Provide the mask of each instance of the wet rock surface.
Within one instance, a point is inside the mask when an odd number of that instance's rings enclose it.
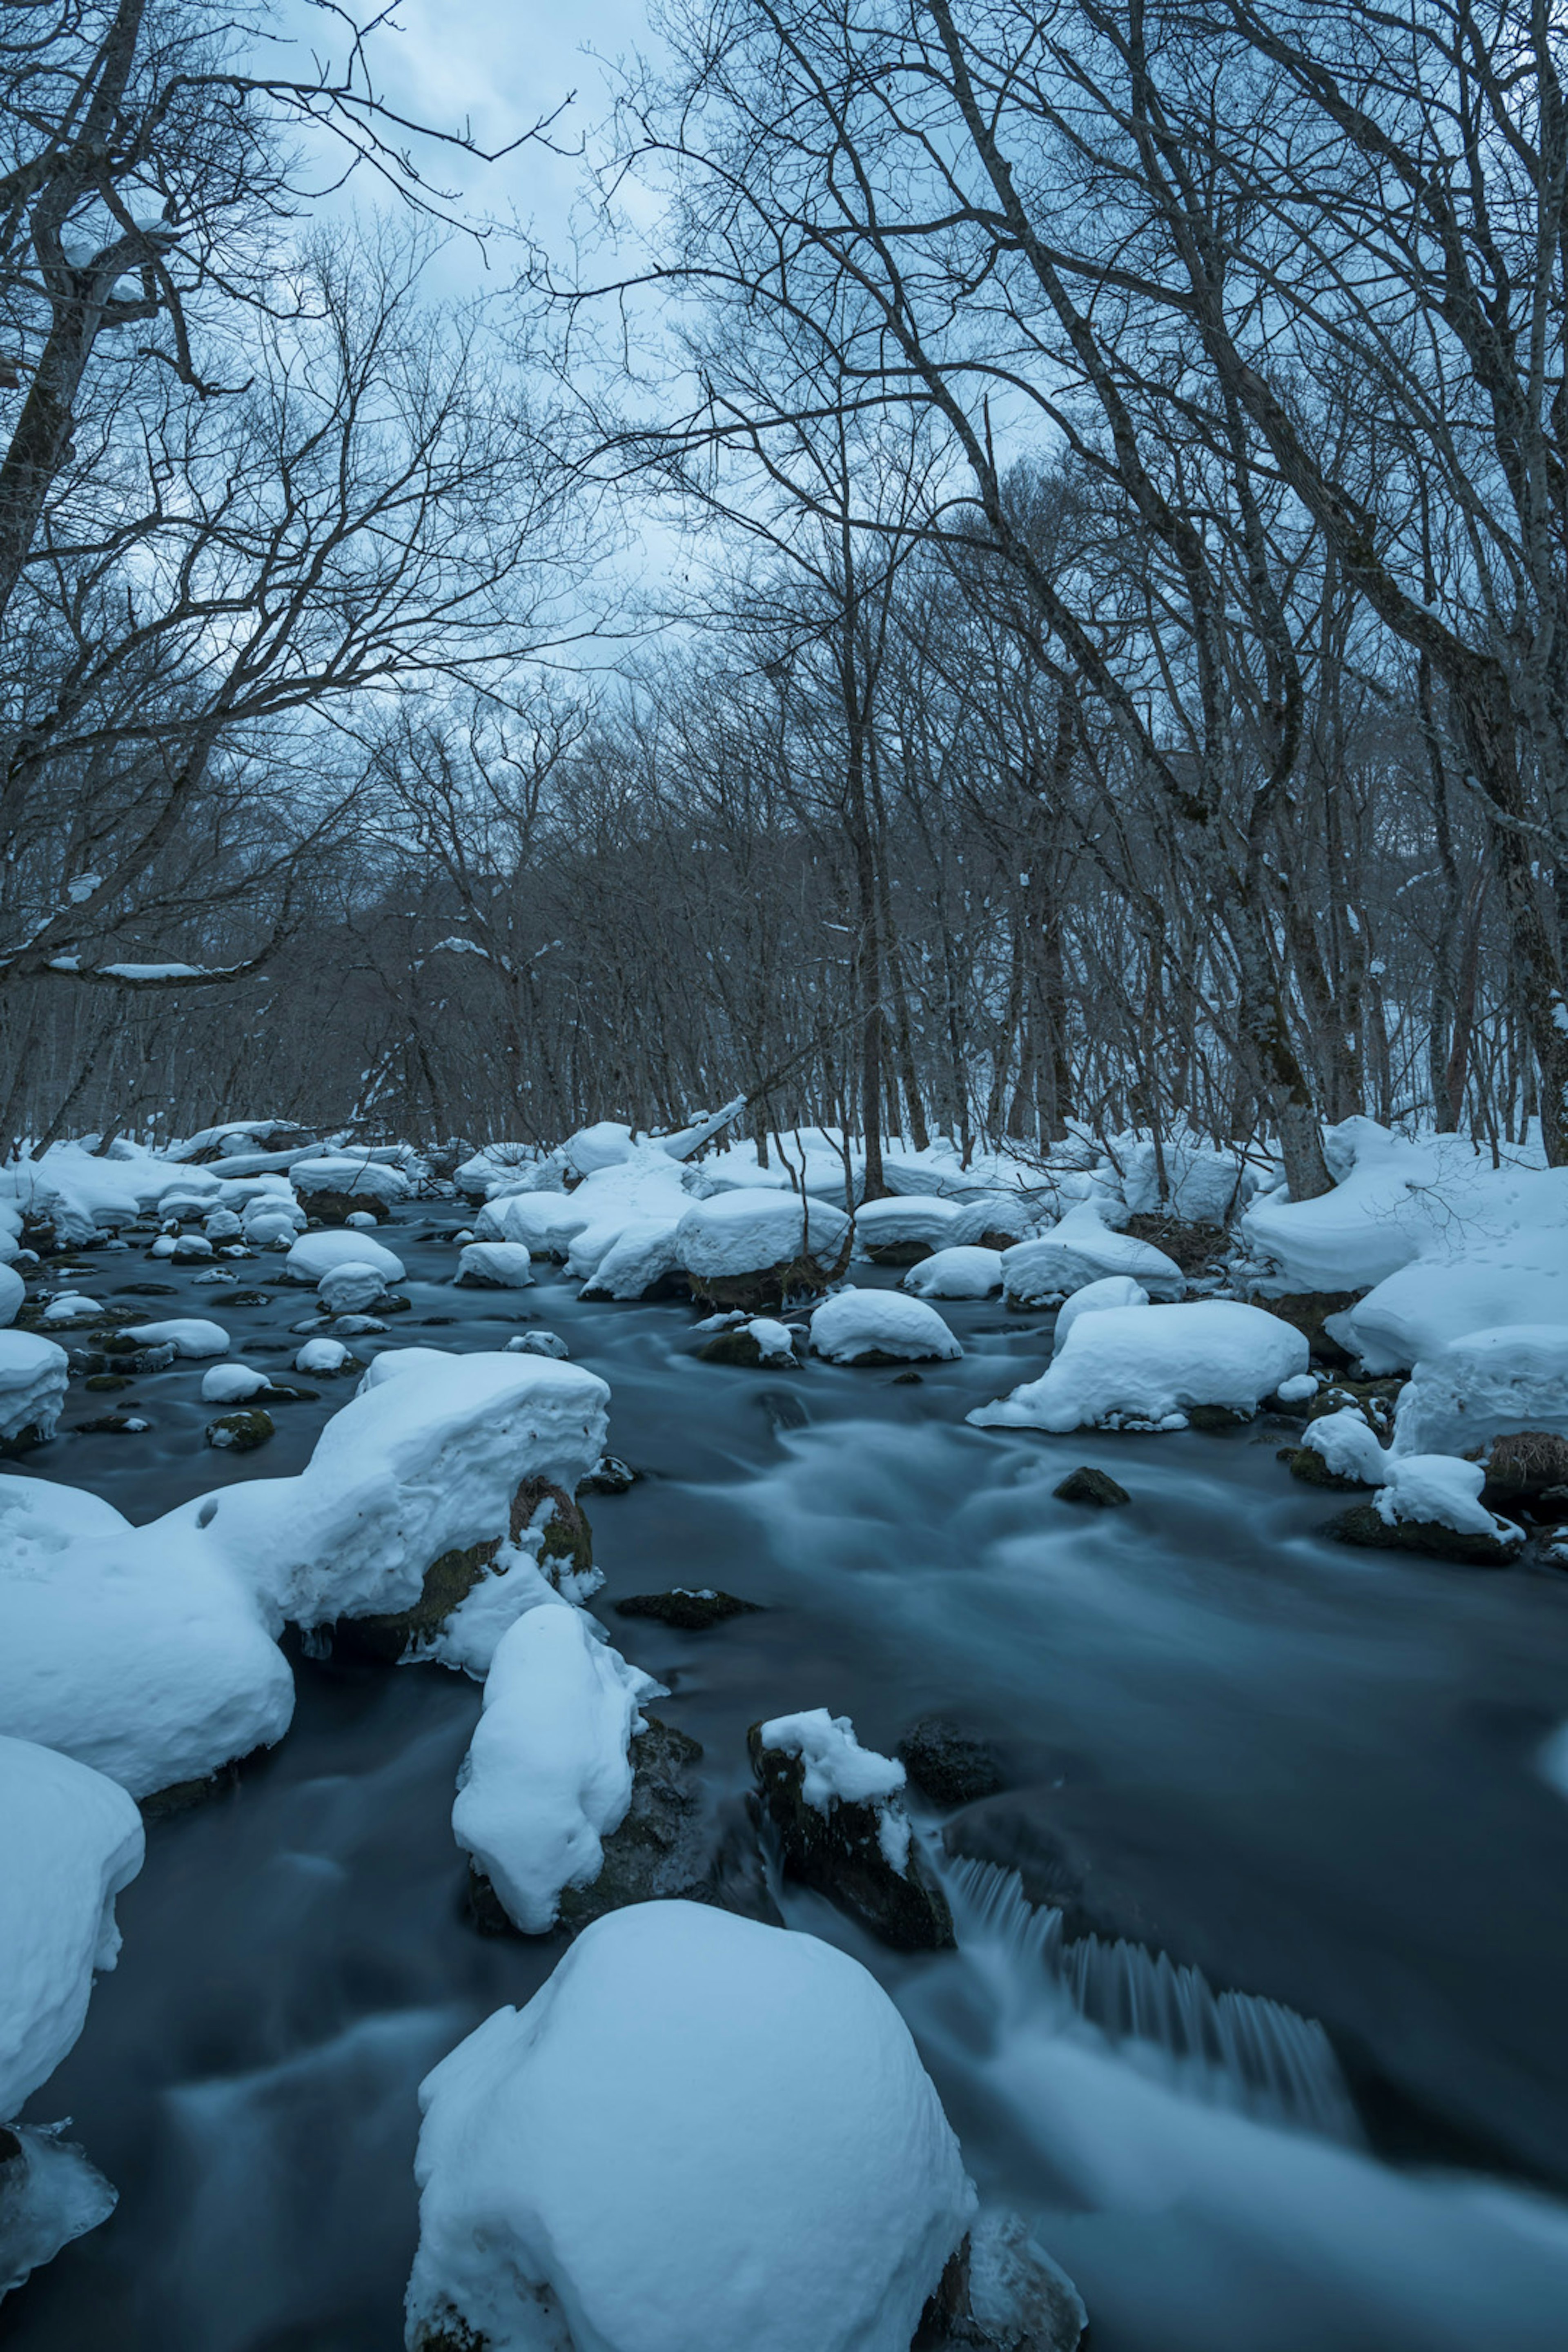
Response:
[[[1060,1501],[1102,1508],[1129,1505],[1132,1499],[1128,1491],[1106,1472],[1093,1465],[1079,1465],[1052,1489],[1054,1497]]]
[[[761,1723],[748,1732],[748,1745],[764,1812],[777,1835],[784,1873],[824,1894],[883,1941],[904,1952],[949,1948],[955,1940],[948,1901],[921,1858],[917,1842],[910,1840],[902,1869],[889,1862],[883,1842],[883,1807],[838,1800],[826,1812],[808,1801],[804,1793],[805,1768],[800,1757],[764,1746]]]
[[[1354,1547],[1410,1551],[1430,1558],[1484,1567],[1507,1567],[1516,1563],[1520,1556],[1519,1541],[1452,1528],[1436,1521],[1400,1520],[1391,1523],[1384,1520],[1373,1504],[1352,1506],[1328,1523],[1325,1532],[1336,1541]]]
[[[998,1793],[1006,1786],[1006,1772],[993,1746],[951,1717],[934,1714],[920,1718],[900,1738],[895,1751],[912,1785],[932,1802],[943,1808],[959,1808]]]
[[[689,1632],[704,1631],[738,1615],[758,1613],[762,1605],[715,1589],[691,1590],[674,1588],[665,1592],[625,1596],[612,1604],[616,1614],[627,1618],[652,1619],[679,1630]]]

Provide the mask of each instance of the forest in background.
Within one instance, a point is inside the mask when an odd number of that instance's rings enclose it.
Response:
[[[90,1131],[161,1135],[261,1111],[385,1135],[551,1139],[601,1116],[661,1125],[742,1094],[755,1134],[812,1119],[879,1138],[1045,1148],[1071,1121],[1278,1143],[1297,1198],[1326,1188],[1321,1125],[1361,1111],[1568,1153],[1568,383],[1564,363],[1568,150],[1562,30],[1544,8],[1337,5],[686,5],[663,13],[653,63],[627,69],[584,168],[597,235],[573,260],[492,234],[493,299],[443,299],[442,240],[466,234],[428,153],[473,152],[463,132],[402,123],[377,95],[375,28],[303,79],[280,79],[246,26],[189,0],[22,0],[0,26],[0,1021],[8,1147]],[[352,218],[312,199],[326,152],[360,202]],[[679,557],[627,563],[649,516]]]

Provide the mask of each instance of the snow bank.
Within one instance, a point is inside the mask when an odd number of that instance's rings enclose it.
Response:
[[[820,1941],[681,1902],[651,1902],[607,1916],[581,1935],[524,2011],[500,2010],[425,2080],[418,2158],[421,2235],[407,2296],[409,2347],[457,2340],[459,2324],[501,2352],[907,2352],[922,2308],[968,2226],[975,2204],[956,2143],[902,2021],[886,1994],[854,1959]]]
[[[903,1287],[918,1297],[957,1299],[985,1297],[1001,1287],[1003,1278],[1001,1252],[973,1244],[936,1249],[929,1257],[910,1268],[903,1278]]]
[[[164,1195],[177,1191],[194,1203],[214,1204],[218,1192],[217,1179],[204,1170],[177,1166],[136,1146],[119,1142],[101,1159],[79,1143],[57,1143],[39,1159],[25,1157],[0,1172],[0,1192],[34,1216],[51,1222],[59,1243],[75,1246],[157,1209]]]
[[[903,1292],[848,1287],[836,1293],[816,1308],[811,1322],[810,1346],[814,1353],[839,1364],[852,1364],[865,1358],[885,1357],[911,1361],[952,1360],[962,1357],[963,1348],[935,1309]]]
[[[1093,1202],[1084,1202],[1073,1208],[1049,1231],[1003,1252],[1004,1284],[1008,1303],[1025,1307],[1048,1306],[1105,1276],[1122,1275],[1137,1282],[1152,1298],[1180,1299],[1187,1286],[1180,1269],[1171,1258],[1152,1245],[1110,1229]]]
[[[531,1255],[526,1245],[513,1242],[475,1242],[461,1248],[455,1281],[459,1285],[470,1284],[481,1287],[516,1289],[533,1286]]]
[[[405,1278],[403,1262],[390,1250],[361,1230],[335,1229],[304,1234],[289,1247],[282,1270],[285,1278],[313,1286],[331,1270],[348,1264],[367,1265],[379,1273],[387,1286]]]
[[[0,1263],[0,1328],[11,1326],[26,1297],[26,1287],[22,1278],[9,1264]]]
[[[526,1934],[544,1934],[555,1924],[563,1888],[592,1885],[603,1864],[602,1841],[625,1817],[633,1786],[628,1742],[644,1727],[637,1705],[658,1687],[600,1638],[592,1620],[557,1599],[540,1579],[540,1601],[508,1628],[496,1645],[484,1690],[484,1709],[463,1765],[452,1816],[454,1836],[494,1887],[508,1915]]]
[[[46,1438],[52,1435],[58,1421],[68,1382],[68,1361],[64,1349],[36,1334],[0,1329],[0,1439],[11,1440],[31,1426]]]
[[[536,1147],[522,1143],[497,1142],[485,1146],[457,1167],[452,1179],[456,1189],[462,1196],[477,1202],[484,1200],[490,1183],[522,1179],[539,1165],[540,1156]]]
[[[985,1236],[1005,1236],[1009,1244],[1030,1238],[1058,1214],[1059,1198],[1054,1187],[1026,1194],[1016,1192],[994,1192],[967,1197],[955,1203],[954,1217],[947,1236],[949,1246],[965,1246],[984,1242]]]
[[[245,1583],[204,1530],[203,1505],[190,1505],[139,1529],[91,1494],[37,1480],[0,1475],[0,1732],[55,1748],[105,1773],[137,1798],[211,1775],[231,1760],[280,1738],[292,1715],[293,1682]]]
[[[572,1239],[566,1258],[567,1272],[581,1281],[594,1277],[604,1259],[634,1224],[666,1223],[672,1232],[692,1204],[695,1173],[672,1159],[659,1142],[647,1142],[633,1148],[624,1161],[590,1175],[573,1196],[574,1206],[584,1220]]]
[[[1307,1370],[1307,1340],[1278,1317],[1236,1301],[1214,1300],[1159,1307],[1121,1307],[1080,1316],[1045,1376],[967,1415],[973,1425],[1036,1427],[1058,1433],[1088,1426],[1168,1429],[1185,1426],[1188,1408],[1212,1405],[1250,1414],[1281,1381]]]
[[[851,1227],[846,1213],[821,1200],[803,1201],[794,1193],[747,1190],[726,1192],[699,1202],[684,1213],[676,1234],[679,1263],[699,1281],[748,1276],[766,1272],[807,1257],[825,1268],[837,1261]]]
[[[15,1738],[0,1736],[0,2122],[13,2117],[74,2046],[85,2022],[94,1971],[113,1969],[120,1947],[113,1899],[142,1866],[144,1838],[140,1811],[123,1788],[67,1755]]]
[[[1458,1236],[1458,1255],[1436,1247],[1387,1277],[1345,1312],[1329,1318],[1325,1328],[1374,1376],[1405,1370],[1470,1333],[1506,1326],[1556,1325],[1568,1331],[1568,1230],[1531,1223],[1500,1238],[1471,1228]],[[1559,1213],[1568,1214],[1567,1191],[1559,1197]]]
[[[1543,1323],[1476,1331],[1417,1363],[1397,1402],[1393,1449],[1395,1454],[1481,1454],[1500,1435],[1528,1431],[1568,1436],[1568,1327]]]
[[[1073,1327],[1080,1316],[1110,1308],[1146,1306],[1150,1303],[1148,1292],[1128,1275],[1104,1276],[1070,1294],[1059,1308],[1053,1332],[1053,1355],[1059,1355]]]
[[[1096,1173],[1117,1183],[1130,1214],[1164,1213],[1184,1221],[1224,1225],[1238,1205],[1244,1204],[1257,1189],[1258,1176],[1237,1151],[1218,1150],[1202,1138],[1184,1133],[1167,1139],[1159,1155],[1150,1137],[1111,1138],[1110,1160]],[[1162,1196],[1159,1165],[1163,1157],[1166,1189]]]
[[[455,1355],[416,1347],[379,1355],[351,1402],[325,1425],[306,1469],[296,1477],[247,1482],[207,1499],[208,1526],[278,1624],[288,1620],[307,1628],[342,1617],[402,1611],[418,1601],[426,1570],[441,1555],[507,1536],[515,1492],[526,1480],[545,1480],[571,1495],[605,1451],[607,1386],[574,1364],[507,1352]]]

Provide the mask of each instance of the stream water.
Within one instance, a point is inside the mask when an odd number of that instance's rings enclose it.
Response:
[[[1281,1432],[1050,1439],[965,1429],[963,1412],[1041,1367],[1049,1327],[986,1305],[944,1308],[967,1353],[913,1383],[819,1365],[772,1376],[697,1363],[686,1308],[582,1304],[559,1273],[515,1297],[451,1288],[451,1245],[412,1214],[384,1235],[407,1262],[413,1307],[376,1345],[493,1346],[528,1323],[553,1328],[612,1386],[611,1446],[645,1475],[630,1493],[591,1505],[611,1638],[671,1688],[658,1711],[700,1739],[716,1808],[746,1788],[745,1727],[762,1716],[826,1704],[884,1749],[923,1711],[953,1713],[999,1744],[1012,1785],[971,1822],[965,1860],[939,1855],[960,1928],[955,1955],[889,1955],[815,1895],[785,1894],[789,1920],[852,1949],[887,1985],[917,2037],[983,2194],[1027,2211],[1086,2299],[1095,2352],[1561,2352],[1568,2343],[1568,1806],[1533,1770],[1532,1755],[1568,1706],[1568,1580],[1339,1549],[1316,1534],[1332,1506],[1274,1461]],[[395,2352],[417,2217],[412,2168],[420,2075],[494,2007],[530,1997],[561,1947],[482,1938],[466,1921],[448,1809],[480,1694],[438,1668],[381,1670],[299,1657],[299,1712],[286,1741],[224,1796],[150,1827],[146,1867],[118,1904],[125,1945],[75,2052],[29,2108],[37,2121],[60,2117],[121,2193],[115,2214],[0,2307],[0,2340],[33,2352]],[[249,1458],[207,1450],[196,1365],[139,1383],[144,1435],[64,1435],[18,1468],[97,1490],[138,1521],[228,1479],[297,1470],[346,1383],[278,1413],[278,1438]],[[258,1307],[135,1253],[93,1254],[69,1285],[100,1295],[165,1282],[148,1314],[210,1313],[232,1332],[234,1357],[281,1373],[307,1297],[280,1286]],[[700,1635],[613,1615],[617,1596],[716,1583],[765,1607]],[[1093,1514],[1055,1502],[1050,1489],[1081,1460],[1107,1466],[1133,1494],[1131,1508]],[[1103,1939],[1037,1903],[1066,1855]],[[1110,1940],[1130,1921],[1155,1951]],[[236,1268],[268,1289],[266,1257]]]

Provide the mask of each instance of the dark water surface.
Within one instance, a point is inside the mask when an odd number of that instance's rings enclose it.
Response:
[[[449,1287],[455,1252],[417,1215],[383,1233],[408,1263],[413,1307],[376,1345],[495,1346],[531,1322],[554,1328],[612,1387],[611,1445],[647,1475],[629,1494],[591,1505],[612,1638],[672,1689],[658,1711],[702,1740],[716,1805],[745,1789],[744,1727],[761,1716],[825,1704],[884,1748],[924,1709],[955,1711],[1004,1745],[1016,1785],[970,1823],[965,1843],[994,1865],[944,1862],[962,1933],[958,1954],[904,1960],[879,1951],[816,1898],[787,1897],[790,1919],[855,1950],[889,1988],[918,2037],[982,2191],[1032,2211],[1089,2305],[1096,2352],[1562,2352],[1568,2344],[1568,1807],[1532,1770],[1533,1751],[1568,1708],[1568,1580],[1337,1549],[1316,1536],[1332,1500],[1291,1482],[1273,1458],[1279,1432],[1051,1439],[966,1430],[963,1412],[1041,1367],[1049,1328],[988,1306],[943,1307],[968,1353],[904,1386],[886,1371],[753,1374],[696,1363],[685,1308],[581,1304],[558,1273],[516,1298]],[[529,1998],[561,1948],[482,1939],[465,1923],[449,1802],[480,1694],[437,1668],[378,1671],[300,1658],[295,1726],[275,1754],[225,1797],[150,1828],[146,1869],[119,1900],[124,1953],[98,1988],[80,2044],[30,2107],[38,2121],[61,2116],[121,2193],[115,2216],[0,2307],[0,2339],[33,2352],[395,2352],[417,2219],[411,2168],[420,2075],[495,2006]],[[144,1436],[63,1436],[24,1469],[100,1492],[138,1521],[229,1479],[295,1471],[352,1383],[321,1382],[321,1402],[279,1410],[277,1440],[238,1460],[205,1448],[199,1366],[183,1365],[129,1392],[154,1426]],[[268,1256],[236,1268],[272,1306],[226,1307],[223,1289],[132,1253],[90,1255],[79,1288],[168,1282],[146,1314],[209,1313],[234,1334],[234,1356],[284,1377],[308,1295],[269,1283]],[[1131,1920],[1178,1965],[1060,1937],[1012,1876],[1037,1894],[1065,1853],[1107,1925]],[[608,1613],[617,1595],[717,1583],[767,1609],[698,1636]],[[1089,1515],[1053,1501],[1052,1486],[1088,1459],[1132,1490],[1131,1509]],[[110,1402],[74,1391],[68,1425]]]

